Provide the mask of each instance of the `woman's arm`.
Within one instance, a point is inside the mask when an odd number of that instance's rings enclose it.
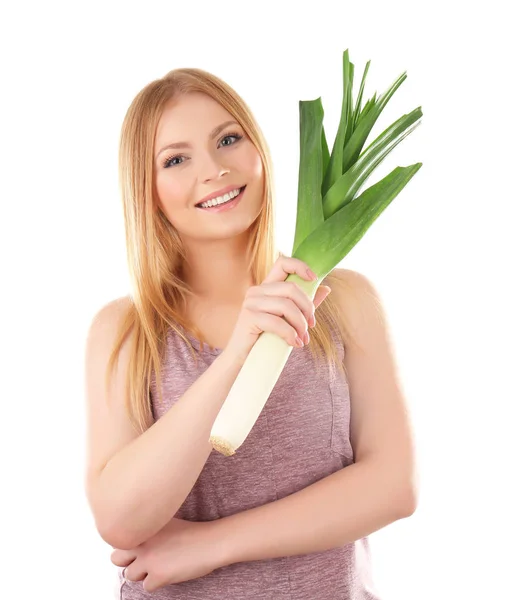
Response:
[[[124,347],[116,376],[107,399],[104,388],[105,367],[117,328],[117,320],[120,316],[118,306],[113,304],[102,310],[91,326],[86,349],[86,377],[88,420],[88,462],[87,495],[100,534],[107,543],[121,549],[135,547],[161,530],[182,505],[198,478],[213,448],[209,440],[211,427],[244,363],[224,350],[167,412],[142,434],[135,437],[125,409],[126,393],[125,385],[129,356],[129,346]]]
[[[411,515],[415,509],[412,495],[408,488],[396,483],[386,462],[369,460],[351,465],[297,492],[279,500],[232,515],[213,522],[213,531],[218,531],[217,537],[223,542],[224,564],[319,552],[345,545],[372,533],[397,520]]]
[[[336,268],[333,273],[347,282],[345,289],[352,287],[354,293],[347,295],[334,286],[346,322],[351,328],[354,340],[346,344],[345,361],[351,404],[350,436],[355,463],[285,498],[225,518],[213,524],[219,529],[219,536],[226,541],[225,552],[230,563],[322,551],[354,541],[414,512],[417,500],[415,452],[407,405],[398,376],[394,353],[384,309],[377,291],[367,278],[354,271]]]

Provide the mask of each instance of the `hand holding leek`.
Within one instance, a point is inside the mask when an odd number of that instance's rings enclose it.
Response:
[[[253,380],[253,395],[263,402],[257,416],[258,404],[254,404],[255,410],[249,410],[247,403],[235,401],[245,392],[248,384],[241,370],[235,382],[240,381],[240,391],[233,385],[231,392],[233,396],[233,404],[228,404],[227,398],[222,410],[231,411],[228,421],[221,421],[217,435],[211,434],[209,442],[226,457],[234,453],[234,438],[231,431],[250,432],[284,365],[277,362],[278,354],[272,346],[279,343],[282,349],[288,349],[288,353],[284,353],[286,361],[293,346],[299,346],[296,339],[298,336],[302,340],[309,326],[315,326],[314,311],[331,291],[328,286],[322,286],[317,289],[313,302],[296,282],[286,282],[285,278],[295,274],[302,280],[313,281],[306,264],[297,258],[280,256],[261,285],[252,287],[248,290],[231,337],[224,351],[239,360],[245,360],[242,370],[263,369],[265,373],[277,372],[276,379],[269,376]],[[253,365],[249,358],[252,349],[262,336],[269,337],[272,362],[263,357],[260,365]]]
[[[289,257],[280,256],[261,285],[252,287],[248,290],[230,340],[226,346],[225,353],[229,353],[237,358],[246,359],[257,340],[263,332],[268,332],[283,338],[285,342],[293,346],[297,346],[296,337],[303,339],[316,308],[324,299],[330,290],[326,285],[318,288],[313,302],[296,283],[284,281],[291,274],[295,274],[307,281],[314,281],[308,273],[308,266],[301,260]]]
[[[305,263],[317,276],[317,280],[309,281],[295,269],[284,281],[296,283],[310,300],[315,298],[319,283],[350,251],[360,240],[378,217],[407,184],[421,167],[422,163],[396,168],[382,179],[358,195],[371,173],[396,146],[419,125],[422,114],[421,106],[399,118],[362,151],[368,135],[389,99],[406,78],[406,73],[402,74],[378,100],[375,93],[362,109],[361,104],[365,80],[370,61],[366,64],[357,101],[353,107],[352,96],[354,69],[346,50],[343,54],[343,94],[341,120],[330,156],[323,126],[324,113],[320,97],[311,101],[300,101],[300,156],[297,215],[292,257]],[[227,456],[232,455],[245,440],[261,412],[289,357],[292,347],[286,340],[291,333],[287,324],[280,330],[261,333],[253,345],[212,427],[210,441],[216,450]],[[306,303],[300,302],[300,310],[306,309]]]

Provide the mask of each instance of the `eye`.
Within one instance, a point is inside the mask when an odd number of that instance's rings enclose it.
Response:
[[[174,155],[164,160],[163,167],[167,168],[171,166],[176,166],[184,163],[173,163],[172,161],[179,158],[183,158],[183,155]],[[223,136],[222,141],[227,138],[235,138],[236,141],[228,145],[230,146],[235,145],[243,136],[237,133],[230,133]],[[226,143],[223,147],[228,146]]]
[[[237,139],[235,140],[237,141],[232,144],[229,145],[233,145],[242,138],[242,136],[236,133],[228,133],[230,134],[226,134],[222,139],[222,141],[227,138],[230,137]]]
[[[180,158],[183,156],[179,155],[175,155],[177,156],[173,156],[165,160],[164,165],[163,163],[164,168],[167,168],[171,166],[177,166],[175,165],[180,164],[182,163],[177,163],[173,164],[172,161],[178,158]]]

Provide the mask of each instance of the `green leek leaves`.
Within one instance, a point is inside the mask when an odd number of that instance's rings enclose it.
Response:
[[[383,132],[362,152],[363,147],[370,132],[386,104],[406,78],[406,72],[397,78],[387,91],[376,100],[376,92],[361,110],[363,92],[370,61],[366,64],[356,104],[353,109],[352,95],[354,64],[349,62],[348,49],[343,54],[343,95],[341,118],[331,154],[329,152],[323,124],[324,113],[321,100],[299,101],[300,125],[300,159],[296,226],[292,255],[308,263],[320,280],[335,267],[362,237],[375,220],[401,191],[423,164],[419,163],[406,167],[397,167],[389,174],[358,196],[359,192],[373,171],[394,148],[421,123],[422,112],[420,107],[401,117]],[[302,287],[311,295],[316,291],[303,283]],[[300,278],[291,275],[286,279],[293,278],[299,283]]]

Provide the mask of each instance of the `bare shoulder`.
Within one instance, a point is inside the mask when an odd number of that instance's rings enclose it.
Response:
[[[384,302],[378,289],[368,277],[361,273],[347,269],[334,269],[331,273],[335,279],[344,286],[337,285],[335,298],[345,316],[347,325],[352,329],[358,343],[352,350],[362,349],[369,353],[382,349],[383,353],[383,358],[393,364],[393,345],[390,328]]]
[[[131,296],[125,296],[114,299],[108,302],[98,309],[91,321],[88,336],[89,338],[92,334],[96,334],[106,330],[106,327],[116,327],[118,324],[121,318],[123,318],[132,304]]]
[[[340,268],[335,268],[329,274],[333,281],[337,281],[339,284],[332,287],[332,292],[336,300],[342,308],[345,315],[350,326],[358,326],[360,319],[367,318],[368,320],[371,316],[380,317],[385,321],[381,298],[378,290],[370,279],[363,274],[355,270]],[[327,283],[331,286],[331,281]]]
[[[352,286],[356,289],[360,289],[364,290],[369,287],[369,289],[372,285],[371,281],[363,274],[357,271],[349,269],[341,268],[334,268],[329,275],[333,276],[347,285]]]
[[[346,341],[346,350],[344,363],[348,373],[361,371],[364,377],[369,373],[381,368],[391,372],[392,377],[396,376],[397,369],[394,342],[384,303],[378,289],[368,277],[362,273],[348,269],[334,269],[331,273],[333,285],[332,290],[335,301],[339,307],[346,330],[350,333],[350,337]],[[371,362],[372,355],[376,358]]]

